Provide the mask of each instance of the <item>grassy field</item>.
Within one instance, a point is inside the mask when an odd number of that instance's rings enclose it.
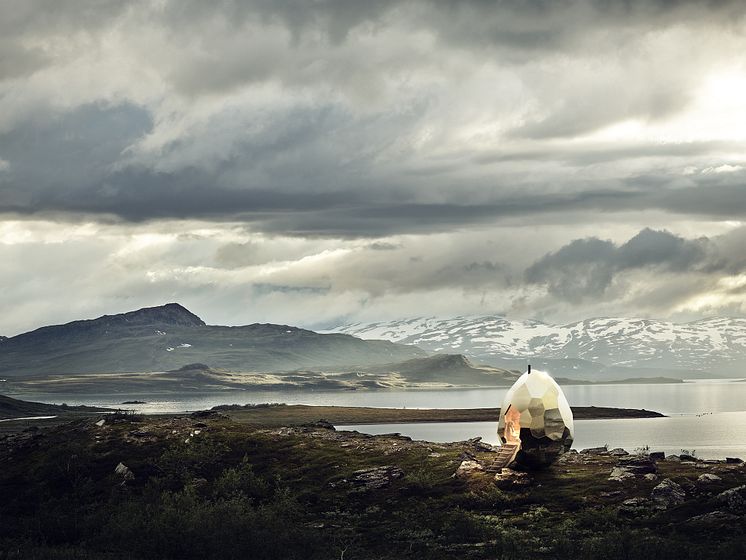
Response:
[[[621,483],[607,480],[618,457],[569,454],[551,468],[530,474],[519,484],[505,486],[483,470],[467,476],[453,476],[464,458],[490,463],[492,454],[468,442],[446,444],[412,441],[405,437],[375,436],[310,427],[258,428],[215,414],[205,417],[164,417],[108,416],[101,427],[97,417],[0,439],[0,559],[54,560],[80,558],[114,560],[157,559],[414,559],[603,558],[607,560],[741,558],[746,554],[743,511],[718,501],[719,492],[746,484],[746,470],[740,465],[659,461],[656,481],[639,478]],[[683,502],[667,508],[645,507],[629,510],[626,499],[646,500],[654,487],[667,477],[678,483],[687,492]],[[698,479],[705,472],[719,477],[706,485]],[[714,512],[715,525],[697,517]]]

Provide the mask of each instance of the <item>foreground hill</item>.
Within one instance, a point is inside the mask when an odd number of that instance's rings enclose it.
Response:
[[[326,426],[260,428],[239,424],[216,413],[191,417],[147,418],[102,416],[103,426],[96,417],[49,429],[12,435],[0,441],[0,551],[11,551],[3,557],[57,560],[74,558],[216,560],[247,558],[261,559],[475,559],[516,558],[636,560],[654,558],[662,560],[743,558],[746,551],[744,528],[746,472],[742,465],[688,461],[676,456],[655,462],[650,456],[620,457],[604,451],[568,454],[545,471],[526,474],[507,470],[497,475],[484,470],[496,456],[490,447],[476,440],[446,444],[418,441],[396,435],[376,436],[337,431]],[[624,471],[626,477],[610,480],[610,473]]]
[[[376,323],[362,323],[343,325],[333,330],[367,339],[379,339],[414,345],[433,352],[457,352],[477,361],[507,368],[523,368],[528,360],[536,366],[548,369],[554,374],[572,378],[593,380],[669,376],[679,377],[702,376],[744,376],[746,369],[746,319],[732,318],[717,318],[682,324],[642,319],[606,318],[590,319],[565,325],[553,325],[537,321],[515,321],[493,316],[480,317],[461,317],[452,319],[418,318]]]
[[[398,363],[369,366],[360,370],[370,373],[393,373],[399,375],[409,384],[414,385],[420,383],[436,383],[481,386],[511,386],[521,373],[500,368],[475,364],[463,355],[459,354],[439,354],[423,358],[417,358]]]
[[[272,372],[319,366],[364,365],[401,361],[426,356],[426,352],[414,347],[383,341],[365,341],[346,334],[324,334],[285,325],[260,324],[232,327],[207,325],[198,317],[180,305],[173,303],[158,307],[142,309],[127,313],[45,327],[0,341],[0,377],[11,380],[51,374],[103,373],[116,372],[148,372],[176,370],[189,363],[205,363],[214,368],[236,371]]]

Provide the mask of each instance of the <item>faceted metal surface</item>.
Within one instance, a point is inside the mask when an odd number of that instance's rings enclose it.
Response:
[[[510,443],[520,439],[521,449],[516,459],[516,465],[529,467],[547,465],[571,447],[574,433],[573,418],[570,407],[559,385],[546,372],[535,370],[523,374],[508,391],[502,405],[498,425],[498,435],[502,443]]]

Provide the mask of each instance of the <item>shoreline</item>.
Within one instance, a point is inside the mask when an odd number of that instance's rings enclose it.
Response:
[[[240,423],[258,426],[287,426],[312,423],[322,420],[335,425],[353,424],[358,425],[375,424],[422,423],[448,423],[498,421],[500,408],[444,409],[407,409],[360,407],[293,405],[278,404],[274,405],[223,405],[214,407],[209,411],[223,414]],[[576,420],[605,419],[653,418],[661,418],[666,416],[658,412],[641,409],[636,409],[588,406],[590,407],[572,407],[573,415]]]

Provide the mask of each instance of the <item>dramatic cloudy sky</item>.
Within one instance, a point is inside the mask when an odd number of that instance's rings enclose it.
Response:
[[[40,325],[178,300],[211,323],[282,322],[314,327],[416,315],[499,314],[561,322],[604,314],[691,320],[708,315],[746,315],[746,9],[743,2],[651,0],[444,1],[136,0],[0,0],[0,334],[10,335]]]

